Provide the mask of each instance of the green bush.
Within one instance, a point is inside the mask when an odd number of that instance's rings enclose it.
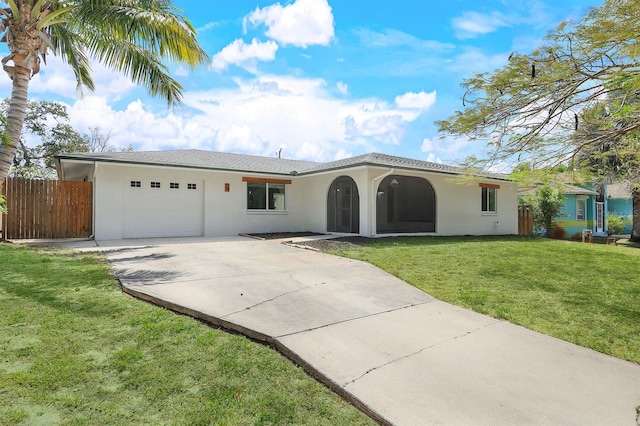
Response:
[[[608,216],[608,222],[607,220],[609,230],[613,231],[614,234],[620,234],[624,231],[625,225],[625,219],[623,216],[619,215],[612,214]]]

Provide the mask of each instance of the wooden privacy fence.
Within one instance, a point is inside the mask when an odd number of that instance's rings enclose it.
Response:
[[[92,233],[92,213],[93,197],[92,182],[85,182],[50,180],[33,180],[18,178],[7,178],[4,185],[4,193],[7,199],[7,214],[3,216],[2,221],[4,237],[8,239],[72,238],[89,237]]]
[[[533,210],[531,206],[527,205],[518,205],[518,235],[531,236],[533,233]]]

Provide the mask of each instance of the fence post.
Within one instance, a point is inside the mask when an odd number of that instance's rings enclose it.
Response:
[[[7,239],[6,235],[7,223],[7,213],[0,213],[0,241]],[[0,178],[0,195],[4,196],[6,201],[6,178]]]

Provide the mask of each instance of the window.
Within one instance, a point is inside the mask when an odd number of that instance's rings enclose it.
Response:
[[[252,210],[285,210],[285,184],[277,183],[247,182],[247,209]]]
[[[481,206],[481,211],[484,213],[497,213],[497,188],[487,187],[482,187]]]
[[[586,199],[578,198],[577,197],[576,204],[576,220],[585,220],[586,203]]]
[[[136,188],[140,188],[141,186],[141,182],[139,181],[131,181],[130,186]]]
[[[179,183],[171,182],[170,185],[170,189],[179,189]]]
[[[196,190],[196,184],[194,183],[188,183],[187,185],[187,189],[190,190]]]
[[[161,187],[160,182],[151,182],[150,184],[151,188],[159,188]]]

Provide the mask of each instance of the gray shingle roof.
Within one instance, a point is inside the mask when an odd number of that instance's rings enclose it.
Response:
[[[173,150],[169,151],[141,151],[123,152],[62,154],[56,157],[63,160],[77,160],[154,165],[174,166],[218,170],[279,174],[295,174],[302,175],[349,168],[367,165],[372,166],[392,167],[402,169],[429,171],[451,174],[463,174],[463,170],[455,167],[436,163],[376,153],[368,154],[325,163],[275,158],[250,155],[199,150]],[[495,173],[487,173],[482,176],[498,179],[507,179],[506,175]]]
[[[123,152],[62,154],[57,157],[61,159],[70,159],[137,164],[173,166],[219,170],[281,174],[290,174],[290,172],[304,170],[320,164],[314,162],[294,160],[230,153],[216,152],[200,150],[171,150],[167,151],[139,151]]]
[[[566,183],[559,183],[561,193],[565,195],[591,195],[595,196],[599,195],[598,192],[575,185],[570,184]],[[519,195],[533,195],[539,187],[543,185],[531,185],[527,186],[519,186]]]
[[[632,198],[632,194],[633,188],[631,182],[619,181],[614,183],[607,185],[607,193],[609,198],[616,199],[623,199]]]

